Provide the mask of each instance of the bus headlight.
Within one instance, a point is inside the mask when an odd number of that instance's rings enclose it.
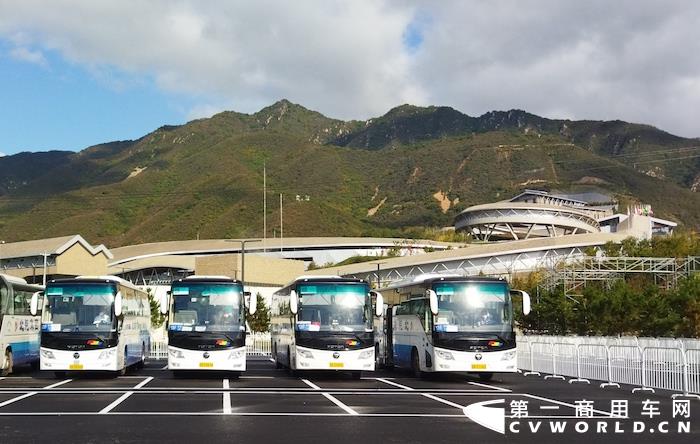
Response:
[[[175,359],[183,359],[184,357],[184,353],[183,355],[182,351],[173,349],[169,349],[169,356]]]
[[[501,360],[504,361],[512,360],[516,358],[516,353],[518,353],[514,350],[510,351],[503,353]]]
[[[113,358],[116,352],[116,348],[112,348],[110,349],[101,351],[101,352],[98,356],[98,360],[104,360]]]
[[[41,354],[41,358],[50,359],[55,359],[55,356],[52,351],[42,349],[40,353]]]
[[[374,356],[374,350],[375,349],[371,348],[370,349],[363,351],[358,355],[358,359],[372,359]]]
[[[228,359],[232,359],[235,360],[243,358],[245,354],[245,350],[234,350],[229,354]]]
[[[310,351],[299,349],[297,349],[297,353],[301,358],[308,359],[313,359],[314,356],[313,355]]]
[[[454,355],[450,352],[439,350],[436,349],[435,352],[436,356],[441,359],[448,360],[454,360]]]

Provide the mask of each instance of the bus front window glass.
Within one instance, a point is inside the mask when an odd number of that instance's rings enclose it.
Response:
[[[245,327],[242,306],[242,287],[237,285],[196,284],[192,283],[185,286],[173,287],[172,293],[173,301],[173,306],[170,330],[177,331],[217,331],[221,332],[244,331]]]
[[[326,332],[337,331],[342,332],[363,331],[372,330],[371,302],[367,287],[363,285],[349,284],[334,284],[316,283],[299,286],[300,306],[296,327],[297,331],[317,331]]]
[[[500,332],[510,329],[512,317],[512,312],[509,293],[506,285],[501,283],[466,283],[450,282],[434,284],[434,289],[438,297],[439,312],[435,317],[434,328],[436,332],[450,332],[483,331]]]
[[[116,330],[116,325],[113,306],[116,289],[114,285],[96,284],[68,284],[64,285],[49,286],[46,291],[46,297],[47,301],[43,316],[42,330],[49,332],[108,332]]]

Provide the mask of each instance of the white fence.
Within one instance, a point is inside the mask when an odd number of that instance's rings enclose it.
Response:
[[[271,352],[271,339],[269,333],[251,333],[246,335],[246,351],[248,356],[270,356]],[[151,348],[149,356],[150,359],[167,359],[167,338],[163,339],[154,337],[151,340]]]
[[[633,390],[654,391],[654,389],[664,389],[692,396],[700,395],[700,339],[611,337],[551,336],[527,335],[518,337],[518,366],[525,376],[546,374],[545,379],[570,377],[569,383],[582,382],[587,384],[591,380],[603,381],[602,386],[625,384],[636,386]]]

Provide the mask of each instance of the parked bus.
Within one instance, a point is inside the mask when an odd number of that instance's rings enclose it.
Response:
[[[244,292],[242,282],[223,276],[193,276],[173,281],[169,295],[161,303],[162,312],[168,314],[168,368],[176,373],[185,370],[214,370],[235,372],[231,375],[236,378],[241,372],[246,370],[246,348],[245,299],[249,297],[248,312],[253,315],[256,310],[256,297]]]
[[[2,274],[0,274],[0,376],[6,376],[11,373],[16,365],[30,365],[34,368],[38,368],[39,360],[39,338],[40,320],[38,315],[32,315],[30,311],[31,300],[36,292],[38,298],[43,290],[42,286],[28,284],[24,279]]]
[[[379,293],[371,294],[367,282],[357,279],[348,279],[335,276],[303,276],[273,294],[271,308],[271,338],[272,355],[278,368],[287,367],[293,373],[298,370],[336,370],[351,371],[354,378],[359,378],[362,371],[373,371],[375,367],[375,340],[373,328],[374,316],[380,316],[384,301]],[[377,299],[374,310],[372,298]]]
[[[422,376],[424,372],[475,372],[483,380],[490,380],[495,372],[517,372],[516,351],[516,336],[514,330],[512,293],[517,293],[522,296],[523,314],[530,312],[530,299],[527,293],[510,289],[504,278],[441,276],[432,274],[420,276],[411,282],[394,284],[383,289],[388,305],[384,322],[385,343],[387,348],[382,355],[382,363],[389,367],[397,366],[411,369],[415,376]]]
[[[129,282],[114,276],[82,276],[76,278],[52,280],[46,286],[42,317],[40,358],[41,370],[53,371],[57,377],[64,377],[67,371],[109,371],[122,376],[131,365],[143,367],[150,345],[150,306],[147,294]],[[33,299],[32,304],[33,311],[39,306]]]

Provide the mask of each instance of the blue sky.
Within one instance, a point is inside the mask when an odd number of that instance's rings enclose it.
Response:
[[[69,150],[78,150],[98,143],[139,137],[164,124],[182,123],[185,119],[191,104],[187,98],[161,92],[148,77],[124,74],[113,68],[103,69],[98,73],[65,61],[60,55],[50,52],[44,52],[44,63],[30,62],[13,58],[9,45],[4,45],[0,51],[0,96],[2,100],[0,111],[0,153],[11,154],[22,151]]]
[[[0,154],[53,149],[77,150],[102,142],[138,138],[164,124],[178,124],[225,110],[251,113],[284,98],[337,119],[365,119],[377,116],[400,104],[451,106],[474,117],[493,110],[521,109],[550,118],[621,120],[649,124],[685,137],[700,137],[700,58],[687,55],[700,53],[700,2],[524,0],[483,1],[479,0],[326,0],[322,1],[152,0],[91,1],[87,0],[0,0]]]

